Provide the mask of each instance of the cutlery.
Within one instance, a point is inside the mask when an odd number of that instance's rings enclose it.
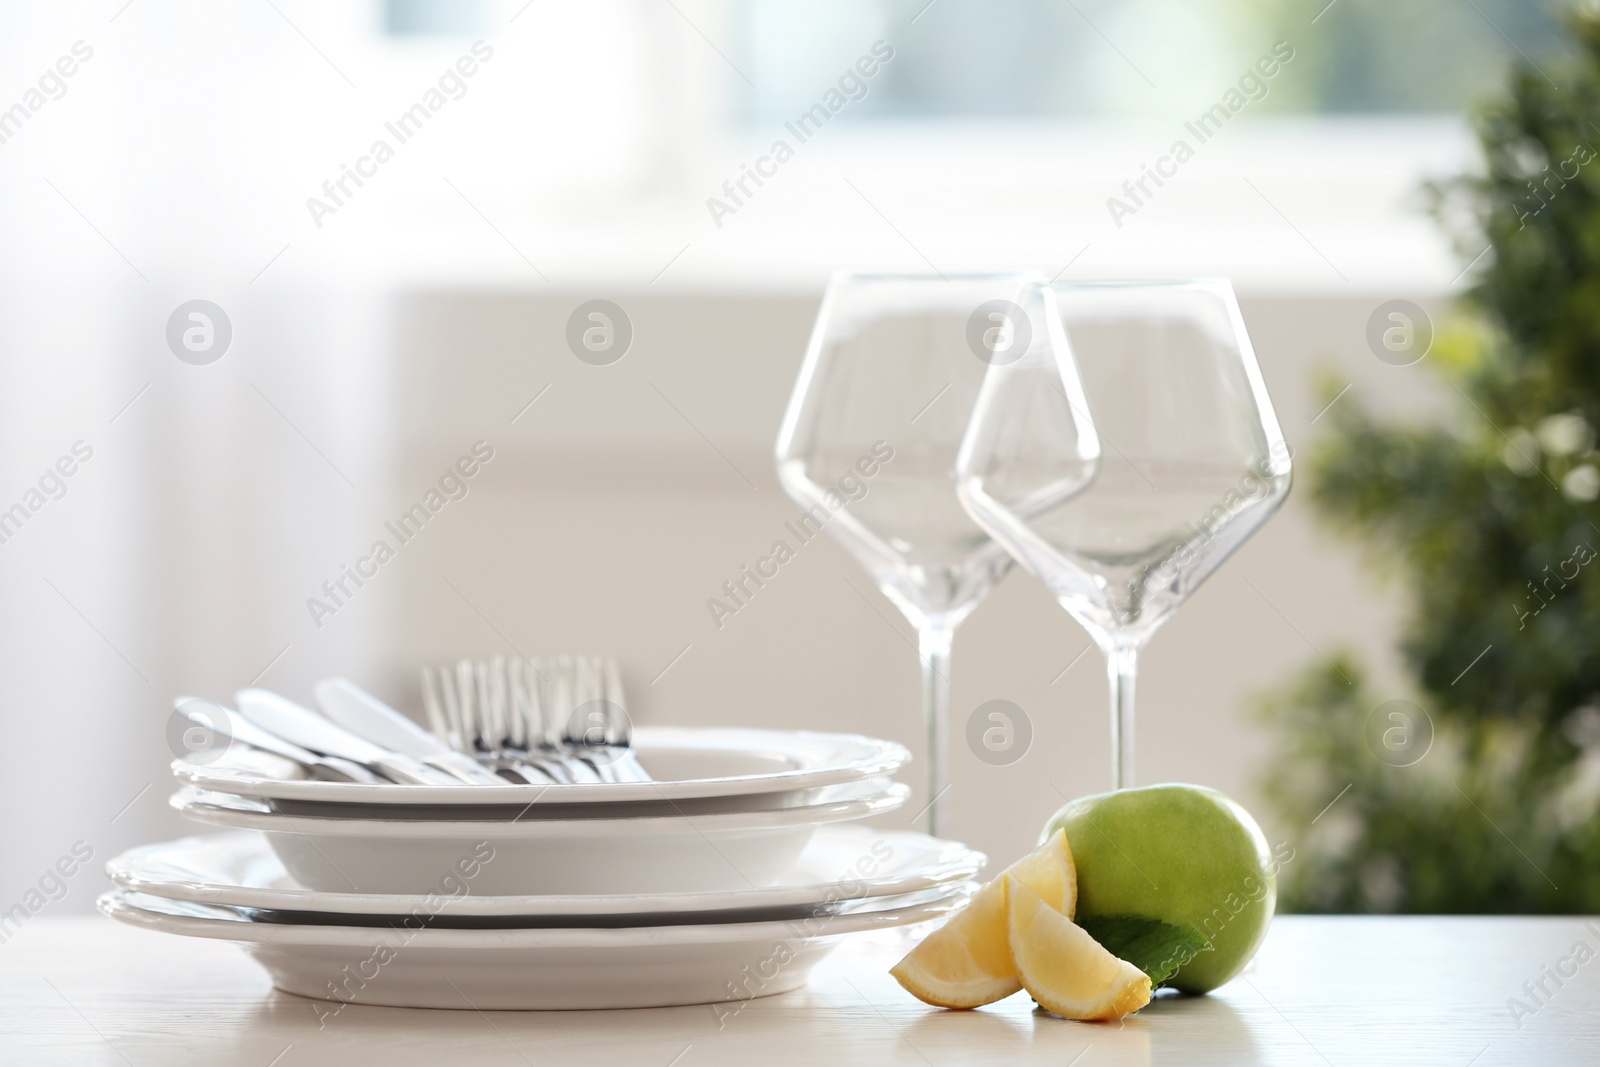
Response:
[[[562,657],[540,660],[497,656],[487,661],[462,660],[452,666],[422,668],[424,701],[432,730],[456,749],[501,764],[542,773],[551,781],[568,784],[651,780],[630,749],[631,733],[616,661],[596,657]]]
[[[321,774],[333,780],[343,780],[368,784],[382,784],[388,781],[358,764],[340,758],[313,753],[255,725],[236,713],[204,698],[181,696],[174,700],[175,711],[198,726],[216,732],[250,747],[277,755],[302,765],[315,774]]]
[[[338,757],[361,765],[398,783],[409,784],[459,784],[459,779],[408,756],[385,749],[350,732],[318,714],[268,690],[248,688],[236,691],[235,697],[240,715],[262,729],[321,755]]]
[[[318,707],[330,720],[357,735],[400,754],[411,757],[470,784],[502,785],[507,780],[471,757],[452,749],[449,745],[373,695],[345,678],[330,678],[318,682],[313,691]]]
[[[596,766],[607,781],[649,781],[650,777],[631,750],[631,723],[624,704],[625,698],[616,661],[594,657],[587,664],[587,677],[582,659],[578,660],[578,680],[585,684],[579,692],[597,694],[577,703],[579,709],[589,707],[580,720],[571,713],[561,719],[566,724],[562,738],[568,748],[583,751],[585,760]]]
[[[469,662],[463,660],[457,669],[422,667],[422,704],[435,734],[457,750],[494,768],[494,773],[531,784],[570,784],[576,780],[564,760],[526,737],[526,721],[519,717],[514,732],[490,728],[491,707],[490,680],[486,674],[480,686]]]

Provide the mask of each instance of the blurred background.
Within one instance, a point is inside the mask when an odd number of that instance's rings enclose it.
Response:
[[[188,832],[167,806],[170,702],[178,693],[221,698],[252,682],[305,700],[315,679],[343,673],[415,713],[417,666],[462,656],[592,650],[621,657],[636,722],[841,728],[921,743],[914,634],[837,545],[820,540],[720,628],[705,605],[798,511],[776,484],[771,447],[828,274],[836,268],[954,271],[1024,267],[1063,277],[1223,275],[1233,280],[1286,437],[1310,456],[1346,406],[1426,425],[1462,406],[1431,360],[1399,367],[1368,345],[1368,321],[1386,301],[1410,299],[1439,321],[1488,261],[1429,216],[1422,184],[1482,167],[1470,109],[1505,86],[1510,68],[1557,72],[1575,50],[1557,5],[1526,0],[1211,0],[598,0],[574,6],[539,0],[113,0],[0,6],[0,503],[28,512],[0,545],[0,911],[80,840],[101,860],[132,844]],[[1381,813],[1385,778],[1351,793],[1339,767],[1322,774],[1275,731],[1311,698],[1273,697],[1304,670],[1359,659],[1366,702],[1422,698],[1400,641],[1416,598],[1328,523],[1300,469],[1290,503],[1167,624],[1141,663],[1140,780],[1190,780],[1229,791],[1309,856],[1356,856],[1343,897],[1298,896],[1298,906],[1422,908],[1398,860],[1360,855],[1341,807]],[[1010,766],[989,765],[955,744],[952,835],[1009,861],[1065,799],[1110,787],[1103,661],[1082,630],[1025,575],[1014,572],[956,635],[952,732],[985,700],[1013,700],[1033,722],[1032,748]],[[494,457],[422,531],[331,615],[308,605],[480,440]],[[569,316],[595,298],[618,304],[633,329],[626,357],[605,367],[579,361],[565,340]],[[221,358],[193,366],[168,347],[168,318],[187,300],[214,302],[232,328]],[[1182,138],[1194,151],[1152,196],[1126,190]],[[52,909],[85,911],[102,884],[97,862]],[[1221,101],[1230,117],[1201,142],[1189,127]],[[1485,833],[1483,848],[1518,866],[1513,836]],[[61,457],[77,454],[73,476],[40,484]],[[873,76],[841,81],[868,54],[882,60]],[[1359,740],[1368,706],[1338,721]],[[821,102],[828,121],[790,128]],[[1283,771],[1309,791],[1285,801]]]

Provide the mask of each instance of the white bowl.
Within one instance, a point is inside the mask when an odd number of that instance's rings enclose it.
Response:
[[[562,896],[492,896],[470,892],[465,882],[460,891],[433,896],[310,891],[294,881],[259,833],[246,831],[212,834],[134,848],[108,862],[105,869],[117,886],[156,897],[235,907],[335,914],[506,917],[526,919],[580,918],[601,925],[665,924],[677,917],[696,915],[692,921],[753,921],[749,916],[791,908],[798,914],[830,914],[858,907],[863,902],[945,888],[967,881],[983,868],[985,857],[963,845],[912,832],[880,830],[858,825],[836,825],[819,828],[793,868],[772,886],[720,892]]]
[[[862,915],[830,916],[804,921],[596,929],[381,929],[324,925],[303,926],[253,922],[239,910],[151,897],[114,889],[98,898],[99,910],[119,921],[167,933],[236,941],[269,972],[277,989],[331,1003],[318,1015],[323,1023],[345,1003],[488,1010],[633,1008],[749,1000],[801,987],[810,969],[846,934],[938,920],[965,903],[971,890],[959,891],[940,901]]]
[[[805,791],[894,773],[910,759],[909,751],[897,743],[851,734],[733,728],[640,727],[634,732],[632,748],[655,781],[566,785],[380,785],[320,781],[261,773],[260,764],[235,760],[226,752],[214,763],[198,765],[175,760],[172,771],[182,782],[208,790],[276,800],[358,804],[495,804],[508,805],[631,802],[648,803],[770,794],[798,794],[792,802],[807,803]],[[772,806],[785,806],[781,797]]]
[[[893,783],[850,799],[776,810],[705,815],[475,822],[461,821],[345,819],[298,817],[273,812],[265,801],[184,788],[170,802],[183,816],[213,825],[262,831],[290,875],[305,888],[328,892],[445,894],[464,881],[472,894],[563,895],[718,891],[773,885],[789,871],[819,826],[882,814],[899,808],[909,795],[909,786]]]

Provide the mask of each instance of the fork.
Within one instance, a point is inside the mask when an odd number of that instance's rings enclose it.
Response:
[[[564,722],[562,741],[569,752],[578,752],[608,781],[650,781],[650,776],[639,763],[631,748],[631,721],[626,711],[624,694],[616,661],[610,658],[580,657],[574,661],[574,689],[571,695],[571,707],[562,707],[559,702],[563,694],[558,684],[555,716],[545,718],[547,732],[556,721]],[[568,656],[558,659],[557,679],[567,677]]]
[[[478,757],[506,777],[538,784],[551,783],[568,784],[650,780],[630,749],[631,733],[616,661],[594,657],[559,657],[553,660],[495,657],[487,661],[462,660],[452,666],[422,668],[423,702],[431,730],[455,749]]]
[[[575,779],[556,754],[542,749],[535,737],[530,744],[525,717],[505,715],[504,663],[497,672],[492,664],[475,665],[464,659],[454,667],[423,667],[421,673],[424,707],[431,731],[454,749],[478,759],[509,780],[535,784],[570,783]]]

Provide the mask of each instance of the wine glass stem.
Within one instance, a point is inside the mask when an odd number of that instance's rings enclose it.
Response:
[[[936,837],[948,830],[949,750],[950,655],[954,630],[942,625],[928,625],[919,630],[919,650],[922,672],[925,726],[928,740],[928,805],[926,809],[926,832]]]
[[[1111,713],[1111,723],[1113,788],[1119,790],[1132,787],[1134,780],[1134,706],[1138,648],[1134,646],[1113,645],[1107,655]]]

